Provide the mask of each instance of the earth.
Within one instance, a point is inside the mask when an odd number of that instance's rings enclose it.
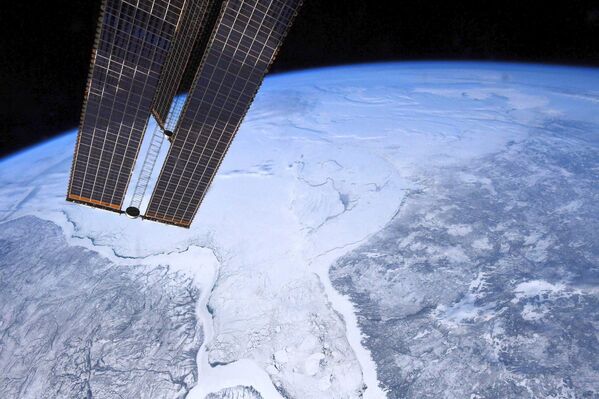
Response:
[[[186,230],[68,203],[64,201],[76,134],[71,132],[0,161],[0,397],[5,398],[527,398],[599,398],[599,70],[545,65],[427,62],[347,66],[268,76],[241,128],[190,230]]]

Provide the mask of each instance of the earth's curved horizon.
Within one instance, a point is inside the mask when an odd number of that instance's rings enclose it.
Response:
[[[71,132],[0,159],[0,396],[9,398],[71,397],[226,398],[599,398],[599,155],[599,69],[549,65],[477,62],[400,62],[329,67],[267,76],[190,230],[143,221],[72,204],[64,200],[76,133]]]

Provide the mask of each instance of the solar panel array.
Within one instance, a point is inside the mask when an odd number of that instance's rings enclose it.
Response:
[[[175,136],[146,211],[145,218],[186,227],[190,225],[220,164],[289,28],[302,0],[227,0],[223,4],[215,29],[211,37],[175,132]]]
[[[220,13],[223,0],[209,0],[210,2],[204,24],[200,34],[197,38],[191,53],[187,68],[181,80],[179,91],[188,93],[190,90],[195,76],[208,44],[210,38]]]
[[[162,68],[184,4],[184,0],[105,0],[102,6],[102,14],[94,48],[81,121],[70,178],[67,200],[78,202],[114,211],[120,211],[131,174],[150,113],[150,109]]]
[[[215,0],[188,0],[182,13],[181,20],[170,51],[164,66],[153,103],[152,112],[159,124],[164,128],[165,124],[171,104],[180,86],[181,80],[187,67],[188,67],[192,51],[197,38],[201,36],[203,30],[211,30],[212,27],[206,25],[206,20],[209,13],[209,7]]]

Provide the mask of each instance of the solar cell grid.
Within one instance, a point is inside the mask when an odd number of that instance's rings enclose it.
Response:
[[[124,0],[105,0],[103,10],[92,56],[92,60],[69,186],[67,199],[117,211],[121,209],[122,203],[149,114],[150,106],[164,59],[184,0],[141,0],[133,2]]]
[[[249,1],[231,0],[225,2],[211,40],[208,46],[177,128],[174,140],[149,203],[145,218],[183,226],[189,226],[254,96],[287,31],[301,0],[253,0]]]
[[[202,30],[212,28],[207,26],[206,21],[209,11],[209,7],[213,2],[213,0],[189,0],[186,4],[170,51],[164,66],[158,88],[153,102],[152,111],[159,124],[164,127],[171,104],[180,86],[185,71],[188,66],[196,40],[201,36]]]

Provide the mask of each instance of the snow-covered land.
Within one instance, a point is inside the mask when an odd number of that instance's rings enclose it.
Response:
[[[0,162],[0,226],[11,226],[0,235],[0,288],[12,287],[11,295],[0,289],[0,392],[35,398],[44,383],[96,397],[116,397],[116,391],[151,397],[228,398],[331,398],[436,397],[445,390],[455,397],[484,397],[488,384],[509,380],[508,396],[521,391],[510,390],[514,383],[532,394],[597,393],[597,361],[558,358],[560,378],[553,378],[554,371],[489,357],[488,346],[500,353],[506,341],[497,342],[504,303],[512,303],[526,322],[542,323],[552,310],[548,300],[585,295],[585,311],[595,310],[586,327],[588,344],[597,343],[598,248],[588,235],[599,214],[587,200],[599,193],[588,181],[598,181],[599,72],[593,70],[502,64],[407,63],[331,68],[269,77],[265,82],[190,230],[125,217],[64,202],[75,136],[72,132]],[[32,226],[63,233],[63,242],[51,235],[61,253],[76,252],[62,279],[46,278],[52,260],[42,252],[16,251],[24,231]],[[59,301],[80,303],[76,329],[67,323],[37,323],[38,335],[30,334],[31,312],[46,312],[48,321],[63,311]],[[561,247],[581,248],[586,261],[575,276],[559,272],[569,260],[552,258],[551,251]],[[479,339],[480,351],[470,351],[477,369],[466,374],[461,367],[468,359],[451,346],[466,342],[451,337],[467,330]],[[96,275],[94,285],[116,297],[109,300],[77,284],[79,279],[89,280],[96,262],[114,274],[117,288]],[[90,304],[90,297],[102,304],[129,298],[140,306],[116,308],[128,327],[120,328],[111,312]],[[86,348],[67,376],[57,368],[59,354],[69,348]],[[541,266],[513,275],[522,264],[514,260],[502,269],[488,262],[504,262],[517,241],[520,257]],[[552,234],[560,223],[541,224],[545,217],[540,210],[570,220],[584,216],[587,225],[563,224],[565,232]],[[516,333],[511,349],[534,346],[534,336]],[[560,193],[560,184],[576,184],[577,189],[548,201],[551,192]],[[546,375],[544,392],[535,387],[533,371]],[[150,373],[166,376],[145,392]],[[489,282],[498,269],[515,279]],[[531,379],[521,378],[513,364],[529,369]],[[532,196],[543,182],[551,182],[541,197]],[[567,377],[583,369],[587,383]],[[153,334],[138,333],[149,323],[159,329]],[[74,264],[87,265],[88,275],[75,273]],[[54,296],[34,295],[37,284],[43,287]],[[41,341],[33,355],[22,347]],[[525,352],[542,358],[543,347]],[[94,323],[106,326],[101,335],[93,330]],[[484,368],[492,377],[476,379]],[[492,285],[496,296],[485,294]],[[586,234],[570,234],[575,227]],[[539,295],[548,301],[533,302]],[[36,361],[36,368],[22,366]]]

